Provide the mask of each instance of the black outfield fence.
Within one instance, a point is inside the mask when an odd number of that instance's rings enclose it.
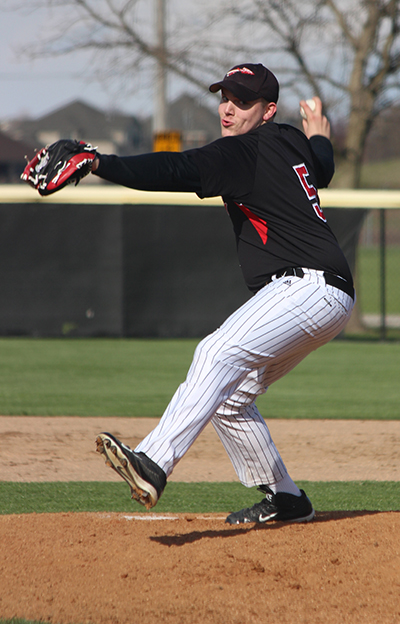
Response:
[[[230,223],[223,206],[141,205],[51,204],[47,201],[33,204],[26,203],[0,204],[0,280],[2,295],[0,302],[0,335],[73,336],[198,337],[213,330],[250,295],[244,286],[237,260],[234,240]]]
[[[251,295],[244,285],[237,259],[232,226],[220,199],[200,201],[194,195],[180,194],[143,193],[106,185],[83,185],[77,188],[68,188],[44,200],[28,187],[0,185],[0,280],[2,296],[0,300],[0,335],[54,337],[58,336],[163,337],[201,337],[211,332],[232,312]],[[387,218],[400,212],[389,208],[400,208],[400,193],[388,192],[326,191],[321,194],[321,201],[329,222],[339,241],[360,283],[360,301],[366,305],[367,314],[359,313],[360,325],[368,331],[373,324],[385,339],[392,318],[400,317],[400,307],[387,298],[388,252],[390,263],[396,262],[397,253],[390,250],[398,244],[387,235]],[[374,280],[375,298],[366,295],[369,276],[361,273],[371,273],[372,262],[377,276]],[[356,249],[363,250],[367,246],[367,253],[356,262]],[[371,226],[371,208],[380,216]],[[372,231],[366,240],[365,227]]]

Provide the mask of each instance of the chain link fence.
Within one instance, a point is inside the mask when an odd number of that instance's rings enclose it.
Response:
[[[358,333],[363,334],[367,337],[375,337],[383,340],[400,339],[400,209],[370,209],[367,213],[361,232],[357,252],[355,277],[357,290],[357,312],[359,323]]]

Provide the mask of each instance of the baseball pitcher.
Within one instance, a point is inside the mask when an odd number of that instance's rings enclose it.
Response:
[[[199,343],[185,381],[177,390],[156,428],[133,451],[108,432],[97,436],[97,450],[105,456],[106,461],[130,486],[132,497],[150,509],[156,505],[175,466],[209,422],[213,424],[242,484],[247,487],[258,486],[264,498],[253,506],[230,514],[226,521],[231,524],[274,521],[307,522],[314,518],[314,509],[306,494],[292,481],[255,401],[274,382],[289,372],[312,351],[325,344],[342,331],[351,314],[354,302],[353,280],[346,260],[325,218],[318,196],[318,188],[327,187],[335,172],[329,122],[323,114],[320,98],[300,102],[303,118],[303,132],[289,125],[274,122],[279,92],[278,81],[272,72],[261,64],[246,63],[234,66],[222,80],[211,85],[210,92],[220,92],[219,112],[222,137],[209,145],[180,153],[154,153],[130,157],[99,154],[90,146],[77,157],[72,167],[76,183],[83,168],[106,180],[135,189],[194,192],[201,198],[221,196],[233,226],[238,256],[244,279],[253,296],[210,335]],[[33,170],[41,161],[27,166],[24,177],[44,195],[49,182],[56,191],[58,170]],[[65,167],[60,175],[65,183]]]

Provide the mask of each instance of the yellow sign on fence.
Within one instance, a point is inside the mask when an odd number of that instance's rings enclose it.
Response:
[[[154,134],[153,139],[153,151],[155,152],[166,151],[177,152],[181,151],[181,133],[178,131],[167,131],[165,132],[159,132]]]

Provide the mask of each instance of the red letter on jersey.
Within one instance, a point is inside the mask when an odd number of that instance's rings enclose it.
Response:
[[[326,223],[326,219],[321,208],[320,208],[318,195],[317,190],[313,185],[309,184],[307,179],[309,175],[308,169],[304,163],[294,166],[293,167],[307,196],[310,201],[317,199],[317,202],[312,203],[314,210],[318,217]]]

